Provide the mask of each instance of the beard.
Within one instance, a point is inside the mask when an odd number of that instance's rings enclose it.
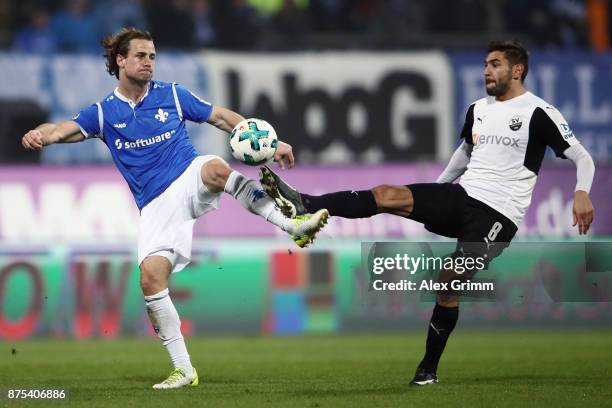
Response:
[[[152,78],[152,73],[151,75],[144,73],[139,73],[136,75],[130,75],[126,74],[127,79],[140,85],[146,85]]]
[[[511,85],[511,81],[509,80],[502,80],[496,83],[495,83],[493,87],[486,87],[486,92],[489,96],[493,96],[497,97],[501,96],[505,94],[509,91]]]

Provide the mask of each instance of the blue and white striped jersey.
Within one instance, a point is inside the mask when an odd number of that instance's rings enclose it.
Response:
[[[90,106],[79,113],[73,119],[80,127],[85,137],[98,137],[108,146],[115,164],[127,182],[140,210],[165,190],[191,163],[197,154],[189,138],[185,121],[204,122],[211,116],[212,105],[178,84],[155,81],[150,81],[147,93],[137,105],[119,93],[117,89],[103,100]]]

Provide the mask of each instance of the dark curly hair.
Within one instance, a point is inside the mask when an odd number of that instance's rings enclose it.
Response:
[[[517,40],[509,40],[505,41],[491,41],[488,46],[488,53],[499,51],[504,53],[504,55],[509,62],[511,66],[519,64],[523,65],[524,69],[521,77],[521,81],[524,82],[528,72],[529,66],[529,53],[524,45]]]
[[[106,67],[109,75],[113,75],[119,80],[119,67],[116,61],[118,54],[127,57],[129,49],[129,44],[132,39],[139,39],[153,41],[151,34],[147,31],[139,30],[130,26],[130,28],[125,28],[114,35],[104,38],[101,42],[102,47],[105,49]]]

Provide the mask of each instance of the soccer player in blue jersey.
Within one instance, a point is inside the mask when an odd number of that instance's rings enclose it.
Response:
[[[103,40],[108,73],[118,79],[118,87],[101,101],[84,109],[71,120],[59,123],[45,123],[25,134],[21,140],[25,149],[38,150],[49,144],[78,142],[97,137],[108,146],[115,164],[129,185],[140,211],[140,227],[138,247],[138,260],[140,268],[140,282],[150,320],[171,358],[174,368],[169,377],[152,388],[166,389],[198,384],[198,375],[192,365],[181,333],[179,316],[169,296],[168,281],[171,273],[180,271],[190,262],[193,226],[198,217],[217,208],[221,193],[225,191],[231,195],[247,210],[262,217],[290,234],[301,248],[309,244],[327,220],[328,212],[324,209],[296,220],[286,217],[256,181],[247,178],[231,168],[222,158],[211,155],[198,155],[189,139],[185,122],[189,120],[200,123],[206,122],[228,132],[244,118],[231,110],[213,105],[195,95],[181,85],[153,80],[156,54],[153,39],[148,32],[130,28]],[[275,157],[281,168],[294,166],[294,159],[291,146],[280,141]]]

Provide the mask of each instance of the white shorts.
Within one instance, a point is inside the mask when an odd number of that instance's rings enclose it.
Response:
[[[172,272],[178,272],[190,263],[191,257],[193,233],[193,227],[197,218],[206,213],[218,208],[221,193],[211,193],[201,180],[201,166],[212,159],[224,160],[214,155],[197,156],[185,171],[161,194],[145,206],[141,211],[139,226],[138,255],[139,266],[145,258],[152,255],[158,255],[166,257],[172,265]]]

